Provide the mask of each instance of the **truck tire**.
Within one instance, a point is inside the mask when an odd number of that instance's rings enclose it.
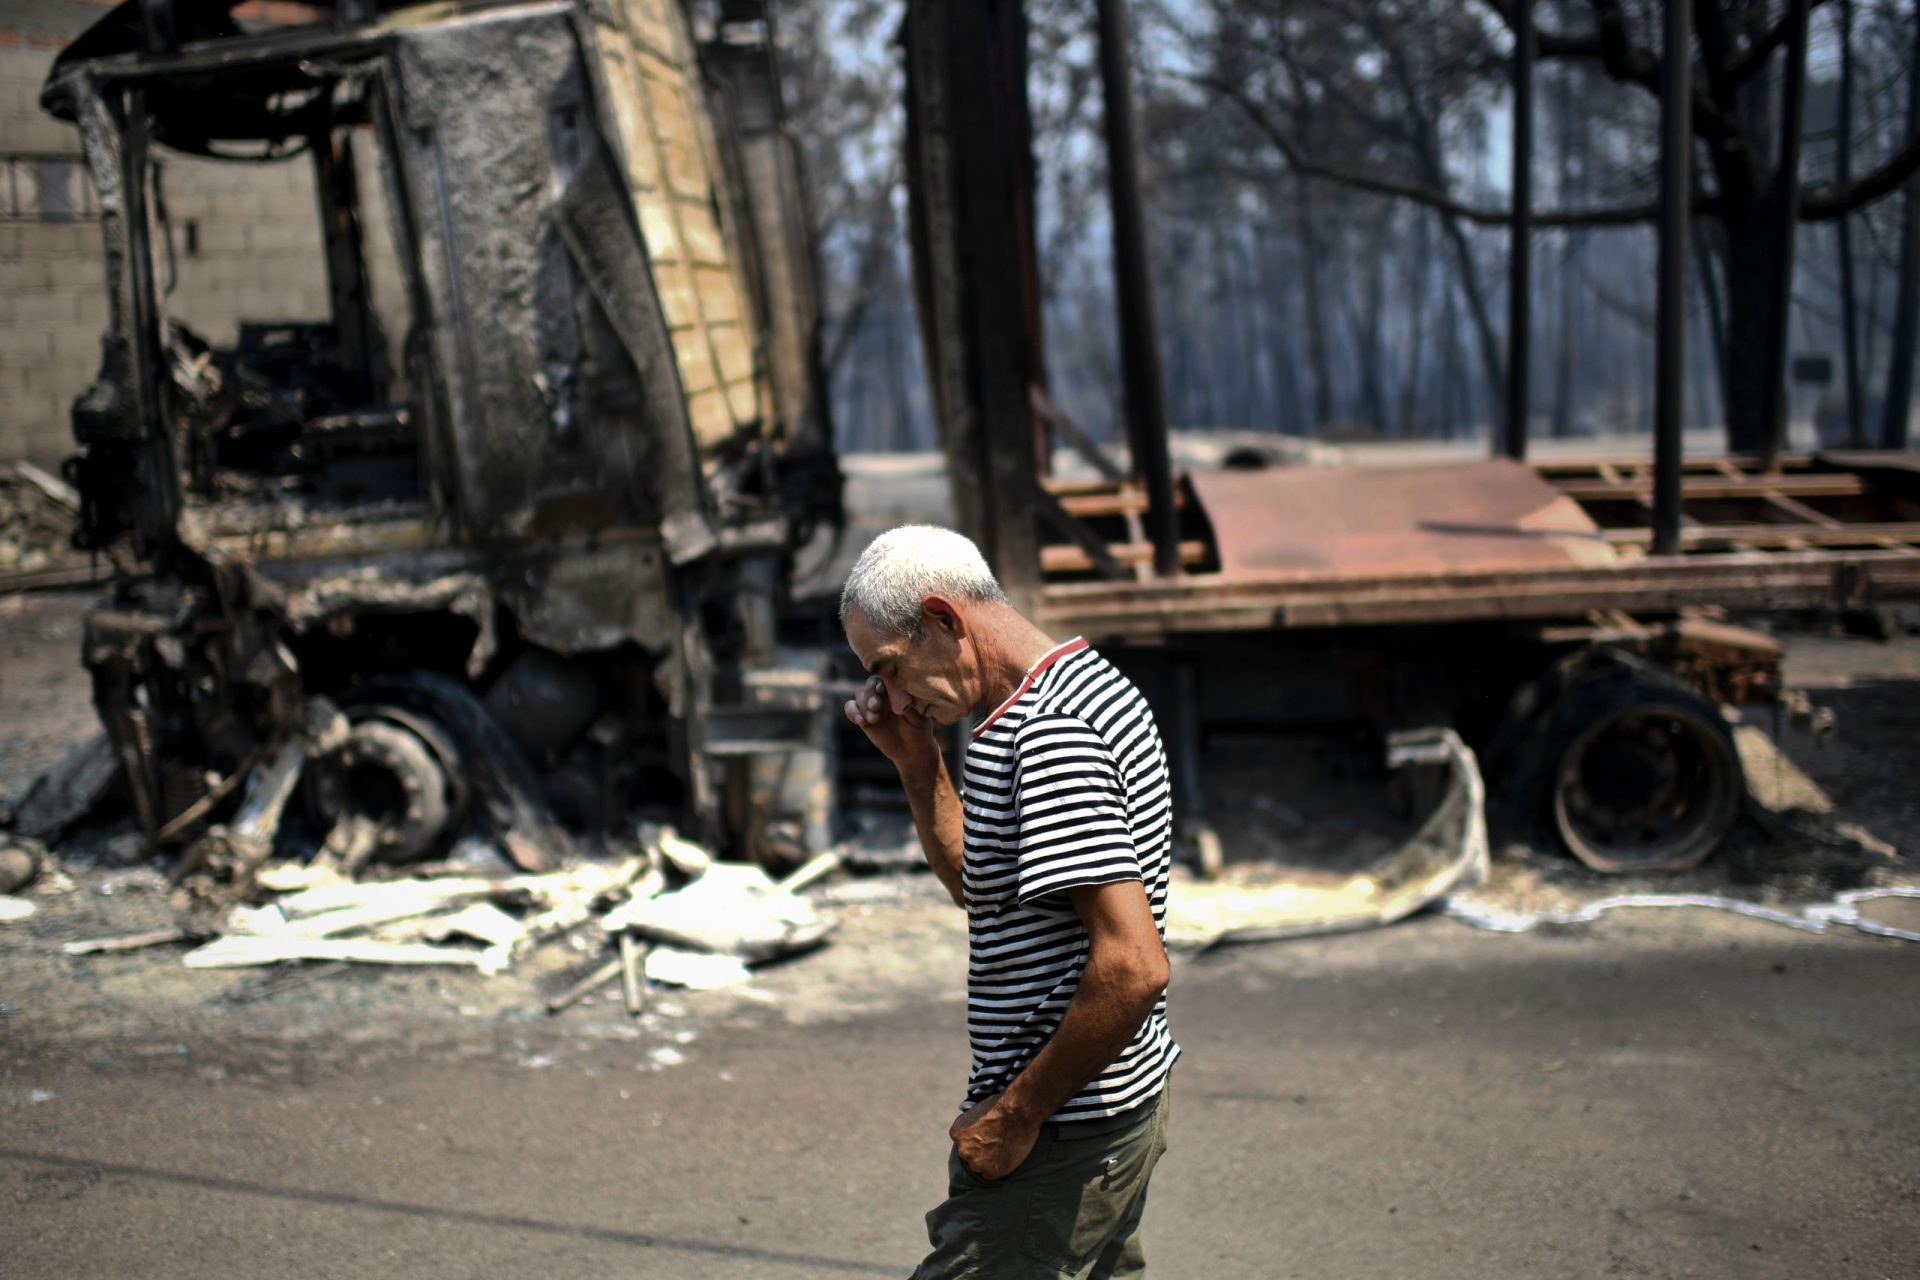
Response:
[[[1747,792],[1729,727],[1715,705],[1672,675],[1643,661],[1629,660],[1597,667],[1569,686],[1543,712],[1532,733],[1534,776],[1530,799],[1544,827],[1570,852],[1594,870],[1611,874],[1674,871],[1696,866],[1714,851],[1741,810]]]

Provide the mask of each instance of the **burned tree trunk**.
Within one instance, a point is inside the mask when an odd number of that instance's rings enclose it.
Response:
[[[1430,248],[1430,223],[1424,211],[1415,211],[1413,218],[1413,241],[1409,264],[1407,295],[1409,311],[1408,350],[1398,418],[1399,435],[1410,436],[1417,434],[1419,427],[1416,416],[1420,402],[1420,388],[1424,362],[1425,324],[1428,307]]]
[[[1504,385],[1504,358],[1500,341],[1492,323],[1469,240],[1459,218],[1443,214],[1442,223],[1453,250],[1460,290],[1476,340],[1483,376],[1489,389],[1495,392]]]
[[[1384,434],[1389,425],[1382,365],[1385,277],[1383,262],[1386,250],[1384,228],[1377,225],[1364,243],[1361,296],[1349,309],[1359,380],[1359,389],[1368,423],[1376,432]]]
[[[1326,320],[1319,280],[1321,245],[1315,226],[1308,182],[1304,175],[1296,173],[1295,198],[1298,221],[1297,240],[1300,256],[1309,357],[1312,368],[1314,388],[1313,427],[1323,426],[1332,419],[1332,378],[1326,331]]]
[[[1727,328],[1725,393],[1727,442],[1730,453],[1756,455],[1765,449],[1769,433],[1767,419],[1773,399],[1768,392],[1768,378],[1778,376],[1772,351],[1773,312],[1779,295],[1782,266],[1776,252],[1775,202],[1763,195],[1751,200],[1727,200],[1723,222]]]

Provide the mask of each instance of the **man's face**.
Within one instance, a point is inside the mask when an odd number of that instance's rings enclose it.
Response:
[[[912,637],[885,632],[875,627],[857,605],[850,610],[844,625],[848,643],[868,672],[883,682],[890,707],[895,714],[914,712],[944,726],[960,721],[978,703],[978,678],[964,623],[951,603],[932,596],[923,608],[921,631]]]

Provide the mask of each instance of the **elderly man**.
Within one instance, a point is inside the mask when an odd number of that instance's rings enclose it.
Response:
[[[859,559],[843,592],[841,615],[848,642],[871,676],[845,713],[898,768],[929,865],[969,918],[968,1024],[973,1060],[965,1100],[951,1131],[947,1199],[927,1215],[931,1251],[915,1273],[916,1280],[1139,1276],[1145,1273],[1140,1227],[1150,1175],[1166,1144],[1169,1071],[1178,1054],[1165,1020],[1164,910],[1172,843],[1171,793],[1165,756],[1150,710],[1136,689],[1081,638],[1058,644],[1013,608],[973,542],[947,529],[910,525],[882,535]],[[934,729],[983,712],[965,757],[962,800],[949,780]]]

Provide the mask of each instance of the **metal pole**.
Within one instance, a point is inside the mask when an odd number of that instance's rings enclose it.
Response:
[[[1535,46],[1532,0],[1518,0],[1515,6],[1514,29],[1511,185],[1512,183],[1506,395],[1502,452],[1511,459],[1524,460],[1527,451],[1530,347],[1531,234],[1532,230],[1531,187],[1533,139],[1533,73]]]
[[[1908,447],[1916,332],[1920,332],[1920,289],[1916,289],[1915,272],[1920,270],[1915,258],[1920,258],[1920,171],[1908,176],[1903,186],[1899,259],[1899,280],[1889,368],[1880,425],[1879,448],[1904,451]],[[1905,140],[1908,144],[1920,137],[1920,71],[1910,72]],[[1920,62],[1920,22],[1916,24],[1912,66]]]
[[[1154,547],[1155,573],[1168,577],[1179,574],[1178,530],[1167,436],[1163,376],[1158,343],[1157,315],[1147,256],[1135,144],[1130,79],[1129,35],[1123,0],[1098,0],[1098,26],[1112,222],[1115,280],[1119,313],[1126,419],[1135,472],[1145,484],[1149,505],[1145,522]]]
[[[1792,279],[1800,204],[1800,184],[1810,0],[1789,0],[1783,81],[1775,219],[1777,242],[1777,270],[1765,404],[1760,468],[1764,471],[1774,470],[1785,439],[1788,413],[1787,372],[1792,310]]]
[[[1682,487],[1682,419],[1685,361],[1686,275],[1690,205],[1691,100],[1691,0],[1666,0],[1661,90],[1656,342],[1654,525],[1652,551],[1664,556],[1678,553]]]
[[[1844,363],[1849,447],[1858,449],[1867,447],[1865,416],[1866,408],[1859,357],[1858,312],[1849,215],[1843,215],[1837,220]],[[1854,62],[1852,30],[1853,0],[1842,0],[1839,9],[1839,39],[1841,44],[1836,131],[1835,186],[1845,190],[1852,178],[1851,147]]]

